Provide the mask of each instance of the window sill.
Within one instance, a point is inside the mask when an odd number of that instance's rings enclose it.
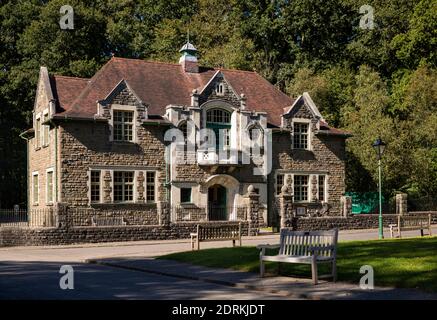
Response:
[[[52,206],[55,204],[53,202],[50,202],[46,203],[46,206]]]
[[[126,141],[128,140],[124,141],[125,140],[121,141],[112,140],[111,142],[114,144],[119,145],[131,145],[137,143],[134,141]]]
[[[93,202],[89,204],[90,207],[95,208],[105,208],[122,207],[126,207],[130,206],[135,207],[153,207],[157,205],[157,203],[155,202],[119,202],[101,203]]]
[[[36,146],[35,151],[37,151],[41,149],[41,146],[37,147]]]

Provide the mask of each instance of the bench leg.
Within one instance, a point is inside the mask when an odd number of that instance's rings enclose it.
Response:
[[[394,236],[393,230],[393,226],[390,226],[390,235],[392,239]]]
[[[336,260],[333,260],[332,265],[332,272],[333,282],[336,282],[337,280],[337,273]]]
[[[261,278],[264,277],[265,270],[265,266],[263,261],[264,260],[260,259],[260,276]]]
[[[317,259],[315,255],[313,255],[311,266],[312,272],[312,276],[313,284],[316,285],[318,284],[318,276],[317,263]]]
[[[421,237],[425,236],[424,235],[423,229],[420,229]]]
[[[198,237],[196,238],[197,244],[197,250],[200,250],[200,242]]]
[[[234,240],[236,239],[232,240],[233,246],[234,247],[235,247],[236,241]]]
[[[191,249],[193,252],[194,248],[194,240],[192,236],[191,237]]]

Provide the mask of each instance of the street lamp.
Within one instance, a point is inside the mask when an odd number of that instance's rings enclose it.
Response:
[[[383,239],[384,237],[383,233],[382,208],[382,184],[381,179],[382,181],[381,174],[381,160],[386,144],[382,141],[380,137],[379,137],[372,145],[375,150],[377,154],[378,163],[379,177],[379,239]]]

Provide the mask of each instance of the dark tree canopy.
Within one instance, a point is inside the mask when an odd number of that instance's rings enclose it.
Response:
[[[359,23],[362,16],[358,11],[364,3],[351,0],[176,0],[68,1],[74,10],[74,30],[61,30],[59,26],[60,9],[66,1],[56,0],[8,0],[0,3],[0,131],[0,208],[26,202],[26,144],[18,135],[31,126],[31,113],[35,96],[38,69],[42,65],[47,66],[50,72],[69,76],[90,77],[113,55],[124,57],[176,62],[179,55],[178,50],[186,39],[188,29],[192,42],[198,47],[200,61],[204,65],[257,71],[288,94],[294,96],[308,90],[330,124],[351,131],[355,136],[348,142],[347,181],[348,191],[374,190],[376,174],[374,155],[370,145],[379,133],[388,144],[387,153],[384,158],[384,192],[389,195],[396,191],[404,191],[419,197],[437,198],[437,106],[436,41],[437,37],[436,0],[370,0],[365,2],[374,8],[374,29],[361,29]]]

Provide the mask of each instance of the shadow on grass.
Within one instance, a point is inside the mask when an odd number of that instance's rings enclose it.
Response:
[[[391,286],[401,288],[416,288],[431,292],[437,292],[437,237],[384,240],[344,242],[338,244],[337,266],[338,270],[338,280],[347,282],[358,283],[362,275],[359,271],[361,266],[368,265],[373,266],[375,279],[375,286]],[[208,267],[227,268],[250,272],[259,272],[259,251],[254,247],[240,247],[235,248],[229,248],[209,249],[171,254],[159,258],[175,260]],[[282,264],[281,275],[310,278],[311,274],[310,265],[292,264]],[[277,274],[277,263],[266,263],[266,273]],[[319,274],[330,273],[329,265],[320,265]],[[267,254],[277,254],[277,250],[268,250]]]

